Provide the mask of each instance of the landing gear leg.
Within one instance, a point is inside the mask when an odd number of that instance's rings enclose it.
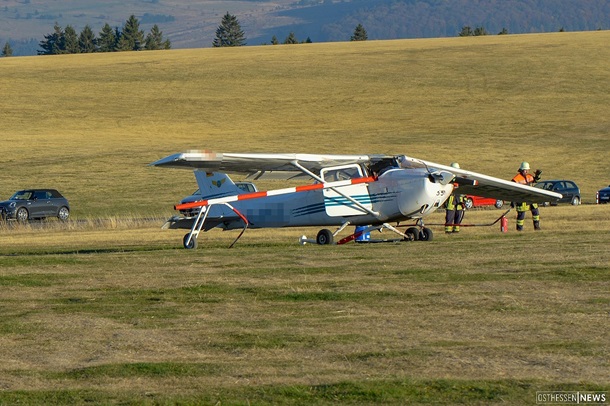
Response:
[[[209,212],[209,207],[202,207],[198,214],[194,222],[190,232],[186,234],[183,238],[183,244],[184,248],[189,249],[197,249],[197,238],[204,224],[206,219]]]
[[[418,240],[423,241],[431,241],[433,238],[433,234],[432,230],[424,226],[423,219],[419,219],[417,222],[417,226],[419,227]]]

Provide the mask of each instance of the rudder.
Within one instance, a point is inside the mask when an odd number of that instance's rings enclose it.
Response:
[[[194,172],[202,199],[210,199],[240,194],[244,192],[235,185],[235,184],[225,173],[213,172],[211,173],[199,170],[195,170]]]

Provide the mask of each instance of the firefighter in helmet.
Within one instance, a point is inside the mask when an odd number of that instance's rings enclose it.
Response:
[[[536,230],[540,230],[540,223],[539,208],[537,203],[519,202],[514,203],[517,213],[516,227],[517,231],[522,231],[523,229],[526,212],[531,210],[534,228]],[[529,163],[524,161],[521,164],[517,174],[513,177],[512,181],[517,183],[531,186],[532,185],[540,180],[541,170],[537,169],[533,175],[529,174],[530,168]]]
[[[455,187],[454,191],[444,203],[444,207],[446,211],[445,226],[445,233],[458,233],[460,230],[460,225],[463,219],[465,210],[465,199],[464,195],[455,192]],[[454,162],[450,166],[459,170],[460,167],[458,163]]]

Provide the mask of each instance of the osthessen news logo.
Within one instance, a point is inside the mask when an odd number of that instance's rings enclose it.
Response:
[[[541,391],[536,393],[536,404],[606,404],[608,399],[607,392],[577,391]]]

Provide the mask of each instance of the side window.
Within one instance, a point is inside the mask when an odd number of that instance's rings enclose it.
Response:
[[[321,171],[321,175],[325,182],[332,182],[352,179],[362,177],[362,171],[359,165],[353,164],[355,165],[348,165],[337,167],[326,168]]]

